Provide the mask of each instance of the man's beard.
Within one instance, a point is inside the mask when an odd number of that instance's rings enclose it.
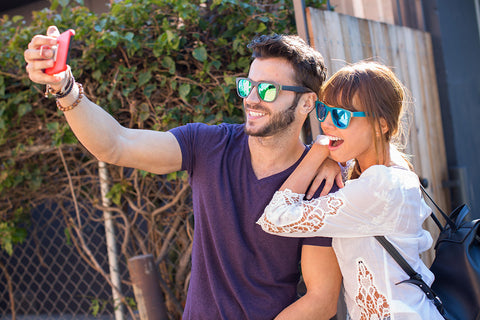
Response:
[[[261,128],[256,131],[249,129],[245,124],[244,128],[245,134],[256,137],[265,137],[272,136],[284,130],[294,122],[295,118],[295,111],[299,100],[296,96],[292,106],[282,112],[273,114],[271,120],[265,126]],[[255,110],[255,108],[251,108],[249,109]]]

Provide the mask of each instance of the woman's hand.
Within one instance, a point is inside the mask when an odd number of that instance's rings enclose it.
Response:
[[[54,66],[54,52],[51,48],[57,45],[57,41],[56,39],[60,34],[56,26],[50,26],[47,31],[47,35],[38,35],[34,36],[28,46],[28,48],[24,53],[24,58],[27,63],[26,70],[31,80],[36,83],[43,84],[47,84],[51,86],[53,90],[58,91],[62,88],[67,80],[66,72],[54,75],[48,75],[43,71],[46,69]]]
[[[323,181],[325,181],[325,184],[319,196],[324,196],[328,194],[332,187],[335,181],[339,189],[344,187],[341,170],[339,164],[330,158],[326,158],[319,167],[317,171],[316,175],[306,194],[306,199],[311,199],[314,195],[316,191],[320,186]],[[323,135],[319,135],[316,139],[312,148],[326,148],[329,143],[329,138]]]
[[[326,181],[320,194],[320,196],[324,196],[328,194],[332,187],[335,181],[339,188],[343,188],[344,186],[342,178],[341,169],[337,162],[329,158],[326,158],[318,169],[317,173],[315,177],[306,194],[306,198],[309,200],[313,197],[316,191],[320,186],[323,181]]]

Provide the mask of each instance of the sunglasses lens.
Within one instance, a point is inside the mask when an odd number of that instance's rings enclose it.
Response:
[[[343,129],[347,128],[349,123],[350,118],[350,114],[344,110],[340,109],[332,109],[331,111],[332,115],[332,119],[334,123],[338,128]]]
[[[240,97],[245,98],[249,95],[252,89],[252,83],[247,79],[240,79],[238,82],[237,86],[237,90]]]
[[[326,105],[324,103],[320,102],[318,102],[317,109],[317,117],[320,122],[322,122],[326,119],[327,113]]]
[[[274,101],[277,95],[277,91],[276,87],[272,84],[268,83],[259,83],[258,88],[258,93],[261,99],[266,102],[270,102]]]

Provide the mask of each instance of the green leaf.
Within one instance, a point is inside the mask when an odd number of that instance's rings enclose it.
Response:
[[[127,33],[124,38],[127,42],[131,42],[133,40],[134,36],[135,35],[131,32],[127,32]]]
[[[14,23],[16,23],[24,19],[24,17],[19,15],[16,15],[12,17],[13,24]]]
[[[191,89],[190,84],[183,84],[179,86],[179,94],[182,99],[187,100],[187,97],[190,92]]]
[[[18,115],[19,117],[23,117],[24,115],[32,110],[32,105],[29,103],[23,103],[18,106]]]
[[[0,97],[4,97],[5,95],[5,91],[6,87],[5,85],[5,81],[4,77],[0,75]]]
[[[92,75],[92,76],[95,80],[100,81],[101,78],[103,74],[100,70],[97,70],[93,72]]]
[[[151,72],[149,71],[144,72],[140,73],[138,77],[138,81],[137,86],[141,87],[142,86],[149,82],[152,76]]]
[[[146,97],[149,98],[151,97],[153,91],[156,89],[156,85],[154,84],[150,84],[146,86],[143,92]]]
[[[71,236],[70,230],[68,228],[64,228],[64,233],[66,241],[66,244],[70,246],[72,245]]]
[[[260,23],[256,29],[255,32],[261,34],[259,33],[263,33],[267,28],[267,27],[264,23]]]
[[[59,4],[59,0],[51,0],[51,5],[50,9],[54,11],[56,10]]]
[[[201,62],[205,62],[207,59],[207,50],[204,48],[206,47],[198,47],[194,49],[193,54],[192,54],[194,58]]]
[[[100,304],[99,300],[95,298],[96,299],[92,299],[91,303],[90,310],[91,311],[93,316],[97,316],[100,310]]]
[[[141,103],[138,107],[139,113],[139,119],[142,123],[147,120],[150,116],[150,112],[148,104],[144,102],[145,103]]]
[[[176,179],[177,177],[177,172],[174,172],[167,174],[167,179],[168,181],[172,181]]]
[[[211,62],[212,66],[214,66],[216,70],[219,70],[222,64],[221,61],[217,60]]]
[[[65,7],[63,8],[67,7],[70,1],[68,0],[58,0],[59,4],[63,7]]]
[[[46,126],[48,130],[52,132],[53,131],[58,131],[59,129],[59,123],[57,122],[50,122],[52,123],[47,123]]]
[[[174,73],[175,75],[176,67],[175,62],[171,57],[167,56],[165,56],[162,61],[162,66],[168,69],[169,73],[173,75]]]

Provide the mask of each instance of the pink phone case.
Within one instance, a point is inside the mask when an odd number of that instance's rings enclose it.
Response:
[[[57,74],[66,70],[67,68],[67,63],[69,52],[71,39],[75,35],[75,31],[73,29],[69,29],[58,36],[57,41],[57,48],[51,48],[55,50],[55,64],[53,67],[45,69],[45,73],[52,75]]]

